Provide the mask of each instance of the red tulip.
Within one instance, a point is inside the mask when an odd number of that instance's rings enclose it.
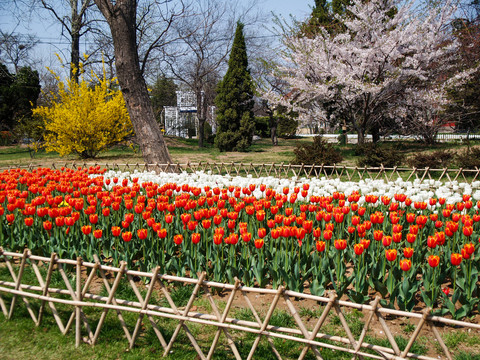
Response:
[[[364,247],[364,249],[368,249],[368,248],[370,245],[370,240],[366,239],[361,239],[361,243]]]
[[[122,239],[126,242],[127,242],[131,241],[132,237],[132,233],[128,231],[129,232],[123,232],[122,235]]]
[[[280,236],[281,235],[279,229],[272,229],[270,233],[273,239],[278,239]]]
[[[249,242],[251,240],[252,236],[252,234],[248,232],[245,232],[241,234],[242,240],[245,242]]]
[[[467,237],[471,236],[473,233],[473,227],[471,226],[465,226],[467,227],[463,227],[463,234]]]
[[[416,234],[408,233],[407,236],[407,242],[410,242],[408,243],[412,244],[414,243],[416,238],[417,238],[417,235]]]
[[[363,225],[364,225],[366,230],[370,230],[372,226],[372,225],[371,221],[365,220],[367,221],[364,221]]]
[[[413,234],[417,235],[418,234],[419,226],[417,225],[410,225],[409,230],[410,233]]]
[[[96,239],[98,239],[102,237],[102,233],[103,233],[102,229],[97,229],[93,231],[93,234]]]
[[[402,234],[400,233],[393,233],[393,234],[392,238],[395,243],[400,243],[402,239]]]
[[[359,243],[354,245],[354,251],[356,255],[362,255],[362,254],[364,251],[364,245],[361,243]]]
[[[112,226],[111,231],[113,236],[116,237],[120,236],[121,230],[122,229],[118,226]]]
[[[454,266],[459,266],[462,260],[462,255],[458,253],[452,253],[451,256],[451,264]]]
[[[358,224],[357,227],[357,232],[360,234],[362,234],[366,232],[366,228],[364,224]]]
[[[174,236],[174,242],[176,245],[180,245],[183,241],[183,236],[182,234],[178,234]]]
[[[342,239],[337,239],[336,241],[335,239],[334,245],[337,250],[343,250],[347,247],[347,243],[346,240]],[[325,236],[325,231],[324,234]]]
[[[81,227],[82,232],[86,235],[89,235],[91,233],[92,229],[93,228],[89,225],[85,225]]]
[[[137,235],[139,239],[143,240],[147,238],[148,234],[148,230],[146,229],[138,229],[137,231]]]
[[[412,257],[414,252],[413,248],[407,247],[405,249],[404,247],[403,253],[405,258],[410,258]]]
[[[254,244],[257,249],[258,249],[262,248],[264,244],[264,240],[260,238],[259,239],[255,239]]]
[[[258,231],[258,237],[263,238],[266,236],[266,229],[264,228],[259,228]]]
[[[50,231],[52,228],[52,222],[51,222],[47,220],[43,222],[43,226],[45,230]]]
[[[434,248],[437,246],[437,239],[433,236],[428,236],[427,241],[427,245],[428,247],[433,249]]]
[[[189,221],[187,225],[187,226],[190,231],[194,231],[196,228],[198,224],[196,221]]]
[[[10,224],[12,224],[14,222],[15,216],[14,214],[7,214],[6,217],[7,222]]]
[[[191,238],[191,240],[193,244],[197,244],[199,243],[201,238],[199,233],[192,233]]]
[[[435,255],[430,255],[428,258],[428,264],[432,267],[437,267],[439,264],[440,260],[439,256]]]
[[[303,240],[306,234],[306,232],[304,228],[298,228],[296,229],[296,233],[295,235],[298,240]]]
[[[402,259],[399,264],[401,269],[404,271],[407,271],[411,269],[412,264],[410,259]]]
[[[472,243],[468,243],[464,245],[464,247],[468,253],[470,255],[474,253],[475,249],[474,244]]]
[[[215,225],[219,225],[222,221],[223,217],[222,219],[222,215],[215,215],[214,218],[214,223]]]
[[[324,239],[326,240],[330,240],[332,238],[333,234],[334,233],[330,230],[324,230],[323,235]]]
[[[412,223],[415,222],[415,214],[411,213],[409,213],[406,215],[406,219],[408,223]]]
[[[256,212],[256,217],[258,221],[263,221],[265,218],[265,212],[264,210],[260,210]]]
[[[471,255],[470,255],[465,247],[464,246],[461,250],[461,254],[463,259],[470,259]]]
[[[434,236],[435,236],[438,245],[443,245],[445,242],[445,233],[443,232],[436,232]]]
[[[379,241],[383,239],[383,231],[381,230],[374,230],[373,233],[373,239],[377,241]]]
[[[399,224],[395,224],[394,226],[393,224],[392,231],[394,233],[401,233],[403,229],[403,226]]]
[[[221,244],[223,240],[223,234],[217,233],[215,233],[214,236],[214,244],[217,245]]]
[[[324,241],[319,241],[321,240],[317,241],[316,242],[316,248],[318,252],[323,252],[325,249],[326,245]]]
[[[25,225],[29,227],[33,225],[33,219],[32,217],[28,217],[24,219],[24,221]]]
[[[385,252],[386,259],[391,262],[395,260],[397,256],[397,250],[395,249],[387,249]]]
[[[211,220],[204,219],[203,221],[202,219],[202,225],[204,229],[209,229],[211,226]]]
[[[134,215],[131,213],[126,213],[124,216],[125,221],[131,224],[132,222],[133,224],[134,219]]]
[[[382,241],[383,246],[387,247],[391,245],[392,241],[392,237],[390,236],[383,236]]]
[[[98,215],[96,214],[92,214],[89,216],[89,220],[91,224],[97,224],[98,222]]]
[[[167,230],[165,228],[161,228],[157,230],[157,234],[160,239],[162,239],[166,238],[167,234]]]
[[[228,238],[228,243],[226,238],[225,241],[227,244],[236,245],[238,242],[239,237],[238,234],[233,233],[232,232]]]

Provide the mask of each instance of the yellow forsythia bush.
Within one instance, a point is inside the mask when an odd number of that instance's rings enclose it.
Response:
[[[116,81],[107,79],[104,70],[101,78],[92,74],[95,82],[87,81],[82,74],[77,84],[73,79],[62,81],[54,74],[59,82],[58,92],[49,94],[50,100],[49,106],[41,106],[33,110],[34,114],[41,116],[44,121],[46,133],[45,138],[45,147],[47,151],[56,151],[62,156],[72,153],[76,153],[83,158],[93,158],[100,152],[121,141],[133,133],[132,126],[121,91],[116,89]]]

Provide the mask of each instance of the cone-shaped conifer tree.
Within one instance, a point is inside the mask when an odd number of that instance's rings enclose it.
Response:
[[[254,85],[248,67],[248,61],[242,23],[238,22],[229,60],[227,73],[219,84],[217,90],[217,95],[215,102],[217,109],[217,133],[215,141],[216,146],[222,151],[245,151],[251,145],[255,123],[253,114],[254,98]]]

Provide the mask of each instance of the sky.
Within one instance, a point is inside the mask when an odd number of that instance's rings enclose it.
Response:
[[[298,19],[303,19],[311,13],[311,8],[314,4],[314,0],[264,0],[260,5],[263,9],[268,11],[271,10],[275,13],[281,15],[286,18],[291,14]]]
[[[33,17],[28,21],[15,19],[12,15],[7,2],[0,3],[0,30],[3,32],[14,32],[22,34],[30,34],[34,35],[38,38],[40,43],[36,47],[33,55],[47,66],[51,66],[58,61],[55,53],[59,53],[63,59],[69,58],[68,44],[68,40],[61,35],[61,28],[57,22],[49,14],[44,12],[43,18]],[[271,12],[288,20],[291,14],[299,20],[303,19],[311,13],[311,8],[314,4],[314,0],[254,0],[259,8],[270,18]],[[266,23],[265,28],[271,27],[274,24]],[[243,2],[248,0],[239,0]]]

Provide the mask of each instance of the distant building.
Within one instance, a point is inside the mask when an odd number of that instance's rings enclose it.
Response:
[[[177,106],[164,107],[165,136],[166,135],[176,136],[185,138],[190,137],[196,137],[198,132],[197,103],[195,93],[192,91],[177,91]],[[212,132],[215,133],[216,129],[215,112],[215,106],[208,106],[207,121],[212,128]],[[202,91],[202,97],[205,95]]]

